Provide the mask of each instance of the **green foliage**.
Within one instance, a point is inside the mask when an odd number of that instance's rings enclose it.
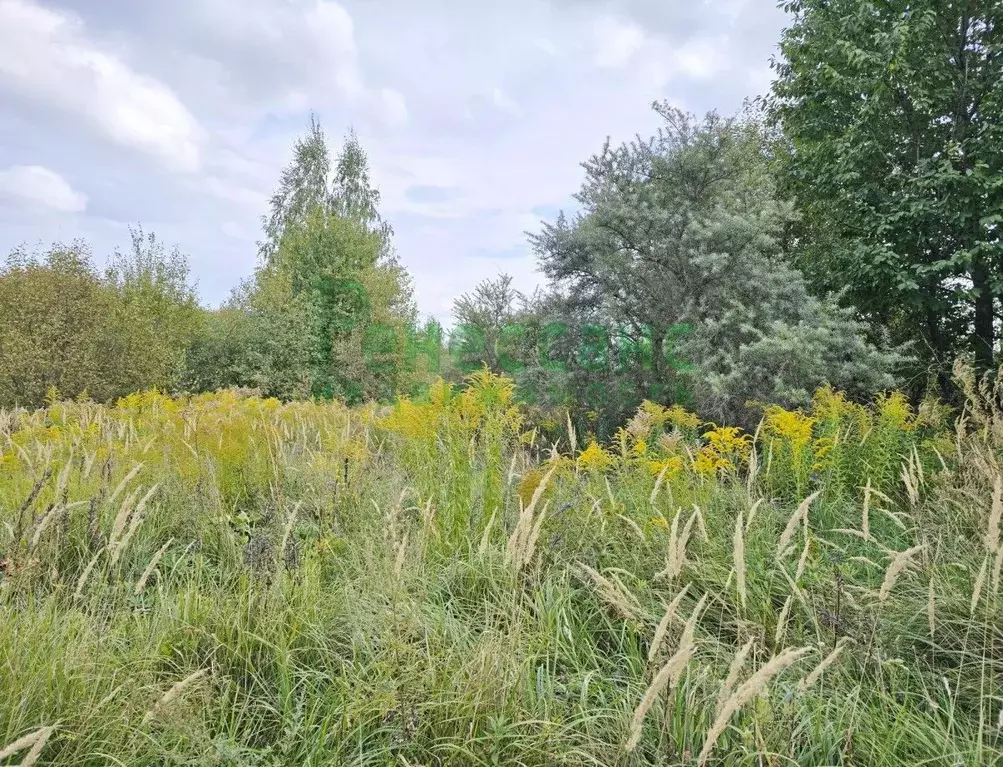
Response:
[[[803,404],[815,388],[829,381],[861,393],[889,386],[902,353],[882,351],[866,341],[850,312],[840,310],[832,299],[820,300],[810,294],[801,275],[783,260],[779,238],[793,211],[777,197],[764,154],[762,134],[757,123],[708,115],[701,123],[663,104],[654,106],[665,122],[656,137],[613,148],[609,143],[585,164],[586,180],[577,196],[583,210],[571,221],[562,216],[533,238],[545,274],[571,299],[565,303],[570,310],[595,313],[606,322],[649,332],[654,379],[663,385],[675,379],[684,383],[701,413],[717,420],[749,422],[746,400]],[[673,370],[673,354],[690,364],[685,370]],[[685,326],[692,329],[680,337],[676,332]]]
[[[874,323],[891,329],[897,339],[915,341],[914,350],[933,366],[945,390],[952,360],[967,347],[982,370],[992,367],[996,344],[995,305],[1001,290],[1000,258],[1003,203],[1003,9],[993,0],[959,3],[934,0],[882,2],[859,0],[798,0],[784,5],[793,18],[782,38],[771,107],[785,137],[778,145],[778,178],[786,196],[795,199],[803,217],[790,236],[798,263],[819,290],[846,289],[846,297]]]
[[[309,395],[355,402],[371,399],[385,400],[412,389],[412,371],[408,369],[408,340],[415,330],[416,316],[410,277],[397,260],[390,241],[392,230],[378,215],[379,193],[370,186],[367,158],[354,134],[350,134],[332,172],[325,136],[316,118],[312,118],[308,134],[295,144],[293,161],[283,172],[266,225],[266,241],[261,247],[262,263],[247,294],[248,309],[258,316],[248,322],[266,332],[277,332],[248,365],[262,390],[286,398],[302,393],[304,384]],[[289,351],[284,353],[277,338],[293,343]]]
[[[154,236],[144,236],[141,230],[132,232],[132,251],[115,255],[105,276],[99,275],[84,244],[56,245],[42,255],[15,250],[0,273],[0,323],[5,328],[0,345],[0,404],[34,406],[43,404],[51,388],[68,397],[88,396],[105,402],[138,389],[154,387],[169,389],[175,386],[182,373],[187,346],[198,329],[201,317],[189,279],[186,260],[176,251],[168,254]]]

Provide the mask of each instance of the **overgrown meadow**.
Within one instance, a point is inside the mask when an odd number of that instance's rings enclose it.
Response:
[[[955,413],[928,401],[916,410],[894,393],[863,407],[826,388],[803,413],[768,407],[755,434],[703,422],[682,408],[644,404],[609,444],[597,444],[567,425],[545,436],[526,421],[510,380],[483,372],[454,387],[440,382],[424,398],[381,408],[262,399],[240,390],[183,398],[137,393],[112,406],[57,401],[42,410],[0,413],[0,654],[0,763],[30,765],[831,765],[976,765],[1002,762],[1001,547],[1003,422],[998,391],[957,370],[969,402]]]

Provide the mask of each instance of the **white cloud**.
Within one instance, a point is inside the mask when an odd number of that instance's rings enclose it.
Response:
[[[492,103],[500,110],[512,113],[520,113],[519,105],[506,93],[502,89],[495,87],[492,91]]]
[[[598,67],[616,69],[624,67],[646,42],[645,31],[636,23],[611,16],[606,16],[598,19],[594,26],[596,45],[595,61]]]
[[[0,0],[0,85],[75,117],[84,119],[118,143],[156,155],[171,169],[193,171],[199,166],[198,127],[194,118],[166,85],[134,71],[118,57],[99,48],[87,35],[83,22],[75,16],[45,8],[31,0]]]
[[[48,208],[56,211],[70,213],[83,212],[86,208],[87,196],[74,190],[68,182],[59,174],[47,168],[35,165],[29,166],[17,165],[0,172],[0,197],[12,198],[37,206]]]

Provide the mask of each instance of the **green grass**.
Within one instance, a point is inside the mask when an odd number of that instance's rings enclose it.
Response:
[[[838,476],[817,471],[809,489],[823,491],[794,533],[790,551],[777,555],[777,543],[799,501],[778,457],[749,482],[745,463],[710,478],[687,468],[665,479],[652,505],[653,473],[626,454],[599,471],[562,457],[529,518],[539,537],[515,559],[509,541],[539,477],[503,383],[481,378],[464,394],[401,407],[387,420],[372,410],[305,403],[279,404],[225,394],[180,401],[140,394],[113,408],[67,403],[34,413],[3,413],[0,476],[0,747],[42,727],[55,726],[38,759],[45,765],[694,765],[714,722],[720,689],[738,648],[753,640],[736,688],[786,648],[809,648],[803,658],[773,678],[729,720],[708,761],[725,765],[973,765],[1003,763],[1003,626],[996,551],[988,545],[999,451],[991,412],[935,445],[954,445],[941,462],[927,449],[915,504],[899,479],[870,499],[870,540],[860,538],[864,477],[846,477],[845,466],[868,465],[866,440],[842,446]],[[625,749],[635,711],[654,676],[678,649],[685,624],[702,596],[706,606],[695,623],[693,658],[656,697],[634,750]],[[114,519],[157,485],[133,535],[112,563]],[[924,545],[882,601],[879,594],[892,554]],[[735,520],[758,507],[743,534],[746,594],[743,607],[735,565]],[[685,586],[687,590],[651,664],[648,651],[666,606]],[[679,576],[665,579],[666,552],[692,519]],[[846,644],[835,662],[805,691],[798,686],[842,638]],[[881,466],[909,461],[904,430]],[[135,587],[156,552],[169,545],[140,594]],[[201,669],[205,673],[172,696],[172,687]],[[932,633],[928,610],[931,579],[936,609]],[[973,608],[973,590],[984,562],[987,570]],[[599,572],[609,587],[601,588],[581,565]],[[111,497],[137,463],[143,467]],[[28,748],[3,762],[20,763]]]

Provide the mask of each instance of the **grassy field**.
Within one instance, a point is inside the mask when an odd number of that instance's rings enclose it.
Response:
[[[970,385],[963,415],[926,403],[916,412],[894,394],[863,408],[822,390],[809,413],[769,408],[756,435],[701,423],[687,411],[645,404],[609,446],[567,433],[555,449],[523,422],[509,381],[481,374],[459,389],[438,384],[425,401],[350,410],[336,404],[281,403],[234,392],[177,400],[153,393],[133,395],[112,407],[60,401],[39,412],[0,412],[0,764],[45,765],[779,765],[976,765],[1003,762],[1003,599],[1000,595],[1003,415]]]

